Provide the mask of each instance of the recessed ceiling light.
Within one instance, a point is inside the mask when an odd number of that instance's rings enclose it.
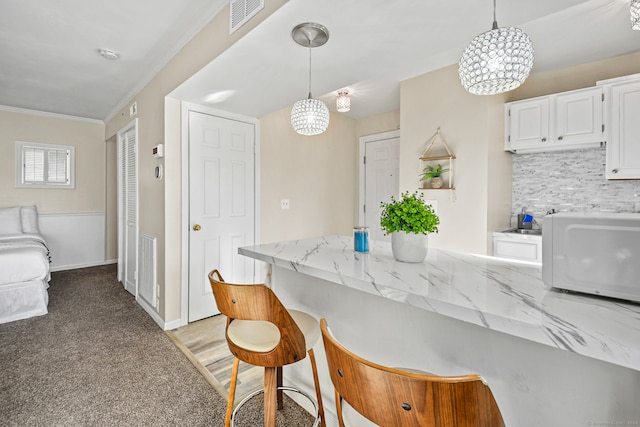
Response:
[[[99,49],[98,52],[103,58],[110,60],[115,60],[119,58],[119,54],[112,50],[106,49]]]

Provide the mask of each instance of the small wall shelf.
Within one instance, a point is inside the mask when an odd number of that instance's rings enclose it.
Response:
[[[441,187],[437,188],[433,188],[433,179],[425,180],[420,180],[420,190],[455,190],[454,181],[454,166],[456,157],[450,149],[442,136],[439,127],[435,134],[427,141],[427,145],[423,153],[420,158],[420,166],[421,176],[428,166],[435,167],[439,164],[445,171],[441,176],[443,182]]]

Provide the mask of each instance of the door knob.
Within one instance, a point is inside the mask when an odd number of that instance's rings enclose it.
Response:
[[[193,227],[193,230],[196,231],[197,231],[201,230],[201,226],[199,224],[195,224]]]

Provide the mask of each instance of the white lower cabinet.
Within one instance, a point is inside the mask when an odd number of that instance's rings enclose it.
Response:
[[[493,232],[493,256],[502,258],[515,259],[515,260],[532,262],[542,264],[542,236],[538,235],[521,235],[516,233],[500,232]]]

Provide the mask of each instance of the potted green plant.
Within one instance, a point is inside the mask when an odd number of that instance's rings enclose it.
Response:
[[[438,232],[439,218],[434,211],[432,206],[425,202],[422,194],[415,192],[411,195],[408,191],[401,194],[400,200],[396,200],[393,195],[388,203],[382,202],[380,224],[385,233],[391,236],[393,256],[396,260],[406,262],[422,262],[426,257],[428,246],[427,233]]]
[[[443,179],[442,181],[441,175],[450,169],[443,169],[441,164],[438,164],[434,166],[428,164],[423,171],[422,178],[425,181],[431,179],[431,188],[441,188],[443,184]]]

